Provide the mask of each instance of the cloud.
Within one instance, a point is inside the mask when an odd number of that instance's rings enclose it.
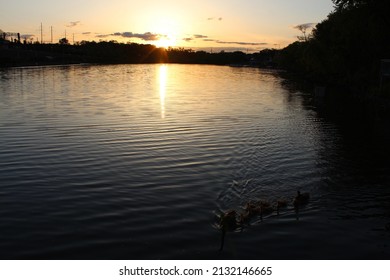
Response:
[[[224,41],[216,40],[215,42],[219,44],[232,44],[248,46],[260,46],[267,45],[267,43],[261,42],[260,43],[256,42],[247,42],[231,41]]]
[[[90,35],[92,33],[90,32],[83,32],[82,35]]]
[[[218,44],[232,44],[236,45],[251,46],[261,46],[268,45],[268,43],[262,42],[251,42],[233,41],[224,41],[208,38],[207,36],[199,37],[199,38],[203,38],[203,41],[206,42],[214,42]]]
[[[304,24],[300,24],[292,27],[295,29],[302,30],[305,30],[313,27],[317,24],[315,23],[302,23]]]
[[[129,38],[136,38],[140,39],[144,41],[156,41],[162,38],[166,38],[168,36],[167,35],[151,33],[151,32],[140,33],[126,32],[114,32],[116,33],[108,34],[99,34],[95,36],[98,38],[116,37]]]
[[[196,34],[192,35],[190,37],[186,37],[181,40],[188,42],[198,39],[202,39],[204,40],[208,38],[208,36],[199,34]]]
[[[70,28],[80,25],[80,21],[74,21],[72,22],[71,22],[67,25],[65,26]]]
[[[221,21],[224,19],[221,17],[216,18],[214,17],[210,17],[206,19],[209,21],[211,21],[217,19],[215,20]]]
[[[98,34],[94,37],[101,38],[106,38],[112,36],[112,34]]]
[[[142,34],[138,33],[126,32],[119,33],[121,32],[117,32],[111,35],[115,36],[119,36],[125,38],[137,38],[146,41],[155,41],[160,39],[166,37],[166,35],[159,34],[155,34],[150,32],[147,32]]]
[[[194,36],[193,34],[194,38],[199,39],[209,38],[207,37],[209,36],[198,34],[194,34]]]
[[[23,34],[19,36],[21,37],[21,39],[29,40],[34,38],[35,36],[31,34]]]

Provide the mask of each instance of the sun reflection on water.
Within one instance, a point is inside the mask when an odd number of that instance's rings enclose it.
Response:
[[[167,76],[167,66],[165,65],[161,65],[159,69],[159,87],[160,85],[159,92],[160,98],[161,114],[161,118],[164,119],[165,117],[165,98],[166,94]]]

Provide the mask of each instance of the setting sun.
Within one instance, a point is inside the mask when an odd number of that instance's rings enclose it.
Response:
[[[157,47],[162,48],[160,47],[165,48],[172,47],[176,45],[176,39],[172,36],[167,35],[167,36],[162,37],[154,43],[156,46]]]

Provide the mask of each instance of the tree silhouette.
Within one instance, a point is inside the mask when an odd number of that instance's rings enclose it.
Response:
[[[369,2],[373,2],[370,0],[332,0],[332,1],[335,5],[336,9],[340,11],[341,10],[348,9],[361,6],[361,5],[371,3]]]
[[[66,38],[62,38],[59,40],[59,44],[62,45],[68,45],[69,44],[69,40]]]
[[[312,23],[305,23],[296,26],[293,28],[297,29],[302,32],[302,36],[297,36],[297,38],[301,41],[306,41],[311,37],[307,35],[307,30],[311,28],[316,24]]]

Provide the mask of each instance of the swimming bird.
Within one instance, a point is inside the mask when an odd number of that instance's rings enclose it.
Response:
[[[237,219],[236,220],[237,214],[238,213],[234,210],[229,210],[221,214],[219,222],[219,224],[221,231],[222,235],[221,236],[221,240],[220,249],[218,250],[222,251],[224,246],[225,236],[227,231],[231,231],[235,230],[238,226]]]
[[[240,215],[239,223],[242,225],[247,224],[249,224],[250,220],[254,217],[259,215],[262,220],[263,216],[264,215],[271,214],[274,210],[272,206],[269,202],[261,200],[257,200],[259,201],[251,201],[247,202],[243,208],[243,211]]]
[[[297,208],[298,208],[305,205],[309,202],[310,196],[310,194],[308,193],[302,193],[299,191],[297,191],[297,196],[294,198],[293,203],[294,207]]]
[[[238,226],[237,219],[236,220],[237,212],[234,210],[229,210],[221,214],[219,224],[220,224],[220,228],[225,232],[227,231],[231,231],[235,230]]]
[[[276,205],[277,215],[279,215],[280,211],[280,209],[285,208],[288,206],[288,201],[285,199],[279,199],[278,201],[277,199]]]
[[[271,204],[267,201],[260,201],[260,215],[262,220],[263,215],[267,215],[272,213],[274,210],[274,209]]]
[[[253,202],[253,213],[256,215],[260,215],[261,221],[263,217],[263,215],[267,215],[272,213],[274,210],[270,202],[264,200],[261,200]]]

